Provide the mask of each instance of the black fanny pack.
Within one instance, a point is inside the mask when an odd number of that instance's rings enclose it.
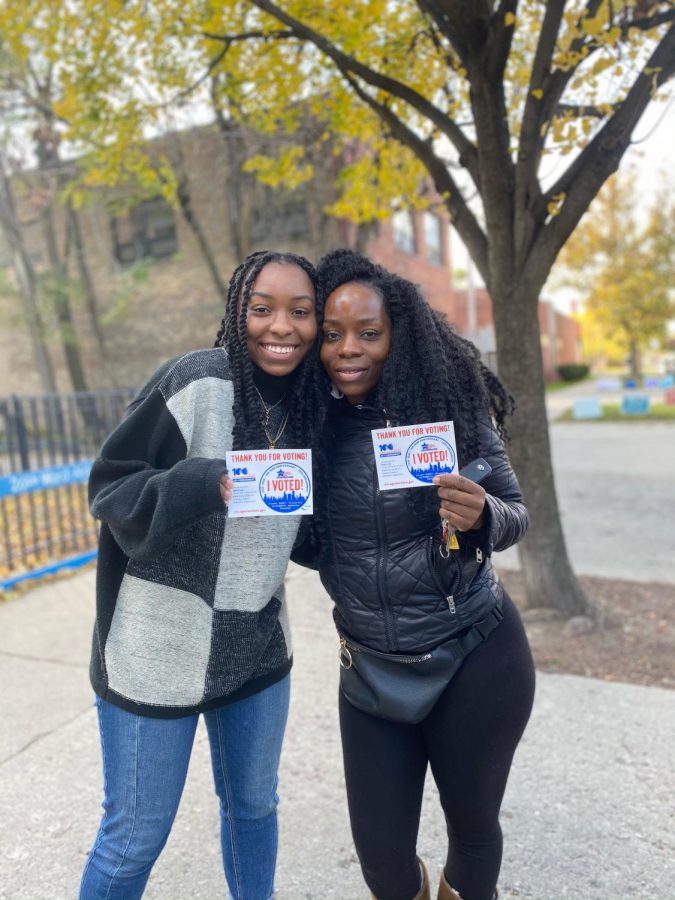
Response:
[[[475,624],[462,636],[445,642],[432,650],[420,655],[400,655],[376,651],[340,634],[340,683],[343,694],[352,705],[375,716],[397,722],[418,723],[426,717],[471,650],[487,638],[503,619],[501,604],[497,604],[483,620]]]

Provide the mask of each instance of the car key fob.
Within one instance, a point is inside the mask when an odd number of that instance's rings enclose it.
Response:
[[[459,470],[458,474],[476,483],[479,483],[492,472],[492,467],[485,459],[478,457],[473,460]]]

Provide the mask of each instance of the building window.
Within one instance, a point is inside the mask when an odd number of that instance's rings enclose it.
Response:
[[[264,244],[282,241],[286,239],[306,239],[309,234],[309,224],[306,194],[301,190],[284,194],[277,190],[267,187],[262,198],[262,203],[254,209],[252,221],[252,239],[255,244]]]
[[[437,266],[444,265],[442,240],[443,232],[442,221],[440,217],[430,212],[424,212],[424,219],[425,251],[426,258],[429,262]]]
[[[393,217],[393,231],[394,241],[396,248],[410,254],[416,253],[415,223],[412,213],[406,209],[395,213]]]
[[[111,226],[114,256],[118,262],[124,265],[133,263],[141,259],[148,258],[160,259],[173,255],[177,250],[177,243],[174,210],[163,197],[158,197],[145,201],[129,210],[126,214],[111,219]]]

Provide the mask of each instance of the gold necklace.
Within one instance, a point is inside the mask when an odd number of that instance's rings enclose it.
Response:
[[[276,435],[272,436],[269,431],[266,423],[263,423],[263,430],[268,441],[269,449],[276,449],[276,444],[283,434],[286,428],[289,416],[289,411],[287,410],[278,431]]]
[[[283,434],[287,425],[289,414],[287,409],[276,435],[270,435],[269,426],[270,417],[274,409],[280,405],[286,399],[286,393],[275,403],[269,406],[264,400],[256,385],[253,385],[259,398],[263,414],[263,430],[267,439],[269,449],[275,449],[277,443]]]

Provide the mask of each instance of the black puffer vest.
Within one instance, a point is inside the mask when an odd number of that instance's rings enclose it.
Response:
[[[388,425],[385,414],[365,405],[353,406],[341,400],[336,440],[330,449],[330,469],[328,491],[328,544],[322,551],[319,572],[323,583],[336,605],[335,617],[338,630],[379,651],[417,653],[434,647],[481,620],[500,599],[502,588],[489,560],[493,549],[502,550],[519,540],[527,528],[527,515],[516,479],[498,435],[487,418],[480,426],[480,454],[492,465],[492,473],[483,484],[488,495],[482,527],[477,531],[458,534],[460,547],[445,560],[440,554],[441,529],[439,516],[431,513],[423,520],[411,507],[409,490],[379,491],[370,431]],[[412,490],[437,490],[432,487]]]

